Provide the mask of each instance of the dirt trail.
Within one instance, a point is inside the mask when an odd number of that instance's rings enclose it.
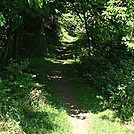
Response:
[[[79,108],[79,103],[76,97],[74,92],[71,89],[74,83],[72,83],[68,75],[66,74],[68,73],[64,67],[63,65],[64,61],[64,53],[66,52],[67,46],[65,46],[61,48],[61,51],[57,57],[57,58],[54,63],[54,65],[50,74],[48,77],[52,82],[53,89],[57,92],[58,92],[60,99],[64,102],[66,110],[67,110],[69,117],[70,121],[72,124],[73,128],[72,132],[74,133],[72,134],[89,134],[89,129],[88,118],[87,113],[83,113],[85,112]]]

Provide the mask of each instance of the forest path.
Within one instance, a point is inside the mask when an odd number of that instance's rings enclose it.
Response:
[[[74,83],[72,80],[74,76],[70,75],[72,76],[67,75],[70,73],[68,69],[66,69],[63,63],[64,63],[64,57],[67,51],[69,45],[64,45],[64,46],[60,48],[59,53],[56,60],[55,61],[52,69],[48,77],[51,81],[53,90],[57,92],[59,94],[59,98],[63,101],[65,107],[68,113],[69,119],[71,123],[73,128],[72,133],[75,134],[89,134],[90,126],[89,128],[88,119],[88,113],[84,112],[83,110],[79,108],[79,102],[73,90],[71,89],[78,83]]]

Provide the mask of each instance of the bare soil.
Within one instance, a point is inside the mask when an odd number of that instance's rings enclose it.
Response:
[[[72,83],[72,82],[69,77],[68,72],[64,67],[63,62],[64,64],[64,56],[66,52],[68,46],[66,45],[60,49],[59,54],[57,57],[57,58],[54,63],[53,67],[49,75],[48,76],[49,79],[51,80],[53,89],[55,91],[59,94],[59,97],[63,102],[68,113],[69,119],[71,123],[73,128],[72,133],[75,134],[89,134],[90,128],[88,122],[88,113],[86,113],[82,110],[79,107],[79,102],[75,94],[71,88],[73,85],[78,83]]]

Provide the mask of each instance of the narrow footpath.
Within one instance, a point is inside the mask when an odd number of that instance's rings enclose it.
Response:
[[[64,45],[59,51],[59,55],[58,55],[56,60],[55,61],[52,69],[48,77],[51,81],[53,89],[53,90],[57,92],[61,101],[63,101],[66,110],[67,110],[70,122],[71,122],[73,128],[72,133],[75,134],[89,134],[90,128],[88,122],[88,114],[84,112],[84,111],[79,108],[79,102],[75,94],[72,89],[71,89],[74,83],[70,80],[72,78],[69,78],[68,73],[69,73],[68,70],[66,70],[63,64],[64,62],[64,57],[67,50],[68,45]]]

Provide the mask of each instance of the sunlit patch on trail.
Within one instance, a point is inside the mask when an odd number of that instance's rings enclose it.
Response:
[[[49,78],[47,79],[62,79],[62,76],[55,75],[51,76],[53,75],[49,76],[51,75],[46,76]]]
[[[72,132],[75,134],[88,134],[89,132],[88,115],[88,113],[80,108],[79,106],[79,102],[76,97],[76,95],[73,91],[72,87],[73,83],[72,78],[69,78],[68,75],[68,71],[66,67],[67,64],[71,64],[75,62],[75,60],[71,59],[64,59],[66,55],[65,51],[67,50],[67,46],[63,46],[59,51],[59,54],[53,63],[54,63],[53,67],[49,75],[47,76],[50,81],[52,82],[52,86],[53,90],[57,92],[60,98],[64,104],[64,108],[66,109],[68,116],[69,119],[71,123],[73,128]]]
[[[64,63],[64,60],[55,60],[54,63],[60,64]]]

